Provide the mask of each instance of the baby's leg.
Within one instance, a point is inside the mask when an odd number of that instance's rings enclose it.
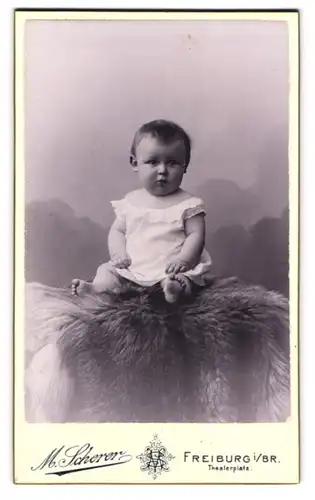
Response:
[[[92,283],[83,280],[75,279],[72,282],[72,293],[75,295],[80,295],[83,293],[100,293],[110,291],[114,291],[120,288],[120,282],[119,275],[115,272],[115,268],[109,263],[106,263],[99,266],[95,277]]]
[[[119,289],[121,282],[120,277],[111,263],[107,263],[100,265],[98,269],[95,277],[92,284],[93,288],[96,293],[99,293],[107,291],[114,291]]]
[[[160,283],[162,287],[166,301],[170,303],[175,303],[182,295],[186,295],[186,296],[191,294],[191,283],[188,277],[180,273],[178,274],[171,274]]]

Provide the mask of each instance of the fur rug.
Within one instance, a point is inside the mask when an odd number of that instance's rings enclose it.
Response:
[[[209,286],[195,291],[192,297],[175,306],[166,303],[159,288],[143,289],[130,284],[118,295],[71,297],[70,290],[53,288],[36,284],[26,285],[25,389],[26,417],[29,422],[104,422],[108,421],[131,422],[253,422],[282,421],[288,418],[290,405],[288,302],[278,294],[256,286],[247,286],[234,279],[227,280],[215,279]]]

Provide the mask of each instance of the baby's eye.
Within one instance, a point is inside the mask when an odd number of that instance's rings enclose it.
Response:
[[[168,163],[169,166],[176,166],[177,165],[177,161],[175,160],[169,160]]]
[[[156,165],[157,163],[157,161],[153,159],[148,160],[146,163],[152,165]]]

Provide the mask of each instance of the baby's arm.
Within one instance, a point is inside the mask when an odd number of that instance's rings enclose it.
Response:
[[[205,215],[202,213],[189,218],[185,220],[185,230],[186,238],[181,250],[176,259],[175,259],[166,267],[166,271],[168,274],[173,273],[184,272],[195,267],[198,263],[205,244]]]
[[[125,222],[116,218],[110,229],[108,237],[108,246],[112,264],[116,267],[129,267],[131,262],[129,257],[126,251],[126,237],[125,239],[126,227]]]

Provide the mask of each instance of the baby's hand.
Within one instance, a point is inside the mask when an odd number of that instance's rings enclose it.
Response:
[[[131,264],[131,260],[129,256],[127,255],[123,256],[123,257],[115,255],[111,259],[111,263],[114,267],[122,269],[127,269]]]
[[[186,272],[189,268],[189,266],[188,262],[183,260],[177,259],[175,259],[167,264],[166,267],[165,272],[168,274],[177,274],[182,272]]]

